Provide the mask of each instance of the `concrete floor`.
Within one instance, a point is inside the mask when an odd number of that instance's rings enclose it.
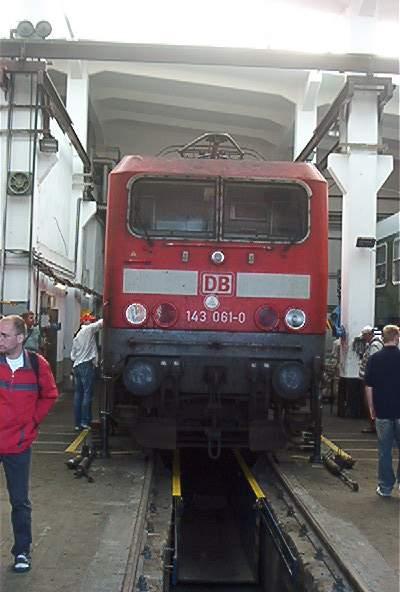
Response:
[[[356,462],[354,468],[347,472],[359,485],[359,492],[354,492],[338,478],[329,473],[325,467],[312,467],[307,456],[296,453],[279,454],[280,466],[291,483],[294,491],[301,496],[303,503],[312,509],[315,518],[329,535],[331,541],[340,552],[351,564],[361,580],[373,592],[400,592],[399,545],[400,515],[400,496],[396,486],[391,498],[382,498],[376,495],[377,475],[377,447],[376,436],[372,434],[362,434],[361,429],[366,426],[366,420],[360,419],[340,418],[330,414],[327,409],[324,413],[324,434],[331,440],[350,454]],[[396,463],[398,455],[396,451],[393,455]]]
[[[62,396],[54,409],[42,425],[40,437],[33,450],[31,489],[31,499],[33,506],[33,528],[32,571],[27,574],[14,574],[10,568],[12,539],[10,520],[10,509],[5,485],[4,472],[0,467],[0,592],[112,592],[120,589],[143,485],[145,461],[141,453],[136,451],[126,454],[114,454],[112,460],[96,459],[90,471],[95,483],[89,483],[85,478],[77,479],[64,463],[71,456],[64,453],[65,448],[75,437],[72,428],[72,393]]]
[[[75,436],[72,430],[72,393],[65,393],[60,399],[53,411],[43,424],[39,440],[34,446],[31,494],[33,506],[33,567],[29,574],[17,575],[12,572],[10,550],[12,539],[10,524],[10,513],[3,472],[0,468],[0,592],[112,592],[120,589],[122,579],[142,491],[146,461],[138,450],[122,453],[114,452],[112,460],[96,459],[90,471],[96,482],[88,483],[86,479],[75,479],[64,463],[68,456],[63,452]],[[327,410],[324,419],[324,433],[351,454],[357,462],[351,473],[360,486],[359,493],[352,492],[345,484],[322,468],[312,468],[305,455],[293,453],[279,455],[282,467],[307,503],[314,508],[315,516],[324,523],[333,540],[351,560],[362,576],[370,585],[373,592],[399,592],[399,518],[400,500],[397,492],[389,499],[382,499],[375,494],[377,457],[375,436],[360,434],[366,420],[340,419]]]

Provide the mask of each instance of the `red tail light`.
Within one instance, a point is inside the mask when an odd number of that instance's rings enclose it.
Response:
[[[279,320],[278,314],[275,310],[268,306],[263,306],[258,308],[255,314],[255,322],[257,326],[261,329],[265,331],[270,331],[276,328],[278,324]]]
[[[153,317],[154,323],[158,326],[163,328],[167,328],[173,326],[177,322],[178,316],[178,312],[176,308],[173,304],[169,303],[161,303],[154,309],[153,313]]]

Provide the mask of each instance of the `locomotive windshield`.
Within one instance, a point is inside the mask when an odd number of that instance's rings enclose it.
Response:
[[[229,181],[224,184],[223,226],[222,233],[224,239],[251,239],[269,241],[298,242],[304,239],[308,232],[308,196],[306,190],[300,185],[292,183],[278,182],[271,183],[241,182]]]
[[[217,189],[216,181],[191,181],[179,179],[149,179],[143,178],[135,182],[132,186],[131,191],[129,220],[131,229],[138,234],[148,236],[184,236],[210,238],[215,238],[216,199]]]
[[[270,182],[214,179],[192,180],[180,178],[155,178],[145,177],[137,180],[131,185],[129,205],[129,226],[134,233],[146,237],[165,237],[200,238],[226,240],[239,240],[287,242],[300,242],[307,236],[309,211],[308,196],[306,189],[298,183],[281,181]]]

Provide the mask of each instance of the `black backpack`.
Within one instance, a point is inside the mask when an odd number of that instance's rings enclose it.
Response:
[[[33,370],[35,374],[37,383],[39,386],[39,363],[38,359],[37,354],[36,352],[30,350],[26,350]]]

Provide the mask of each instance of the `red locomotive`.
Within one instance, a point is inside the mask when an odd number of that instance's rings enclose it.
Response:
[[[104,304],[104,372],[111,380],[113,409],[122,419],[125,413],[137,441],[145,447],[165,449],[194,446],[208,447],[210,456],[218,456],[222,447],[244,447],[253,450],[277,450],[302,426],[313,429],[317,422],[319,362],[323,354],[326,319],[327,255],[327,184],[313,164],[251,160],[228,134],[206,134],[180,150],[177,158],[126,156],[110,174],[106,237]]]

